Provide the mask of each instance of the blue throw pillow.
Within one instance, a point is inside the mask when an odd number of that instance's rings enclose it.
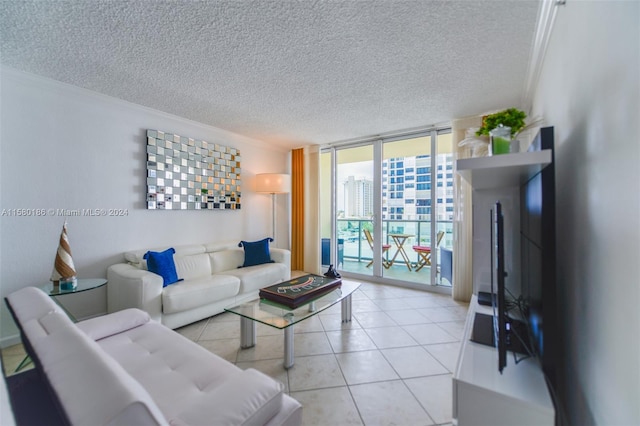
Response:
[[[147,266],[149,271],[157,274],[163,277],[163,287],[183,280],[178,278],[174,261],[173,256],[175,252],[175,248],[170,248],[162,252],[147,251],[142,258],[147,260]]]
[[[269,242],[273,242],[273,238],[265,238],[265,239],[253,242],[241,241],[238,245],[239,247],[243,247],[245,255],[243,267],[258,265],[268,263],[275,263],[270,257],[270,253]]]

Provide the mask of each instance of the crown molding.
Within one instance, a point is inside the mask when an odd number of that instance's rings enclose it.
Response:
[[[535,92],[539,79],[549,41],[554,25],[558,7],[566,5],[566,0],[542,0],[538,16],[534,40],[528,67],[522,103],[526,112],[530,114],[532,106]]]

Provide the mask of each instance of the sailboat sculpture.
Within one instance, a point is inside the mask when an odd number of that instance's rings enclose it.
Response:
[[[72,290],[76,288],[77,284],[76,272],[72,256],[67,233],[67,225],[66,221],[63,225],[62,231],[60,236],[59,245],[56,253],[54,265],[50,280],[54,283],[54,288],[58,288],[59,285],[61,290]]]

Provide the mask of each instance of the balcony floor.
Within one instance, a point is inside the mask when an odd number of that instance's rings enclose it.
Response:
[[[404,281],[412,283],[422,284],[426,286],[430,285],[431,275],[430,267],[424,267],[419,271],[412,270],[410,271],[404,263],[396,261],[389,269],[383,269],[383,277],[394,280]],[[368,268],[366,266],[370,260],[345,259],[344,264],[340,264],[338,268],[338,272],[346,272],[372,276],[373,272],[373,265]],[[435,285],[445,287],[451,287],[451,283],[447,279],[441,280],[439,273]]]

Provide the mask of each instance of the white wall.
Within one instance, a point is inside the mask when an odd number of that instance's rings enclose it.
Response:
[[[560,305],[564,321],[566,375],[564,393],[568,399],[567,421],[574,424],[640,425],[640,284],[640,65],[640,2],[590,2],[568,1],[558,12],[535,99],[533,115],[542,114],[547,124],[555,126],[558,253],[558,283],[563,299]]]
[[[250,192],[253,175],[266,172],[288,172],[290,168],[289,153],[266,144],[215,128],[61,83],[2,67],[1,81],[0,178],[0,231],[0,297],[25,286],[46,284],[49,280],[60,233],[65,217],[49,214],[39,217],[13,217],[8,209],[128,209],[128,215],[121,217],[67,217],[69,237],[74,261],[79,277],[106,277],[107,266],[123,260],[122,253],[127,250],[217,241],[236,241],[263,238],[271,234],[271,196]],[[243,208],[239,211],[146,211],[146,131],[151,128],[237,148],[241,154]],[[78,316],[94,315],[106,311],[106,291],[102,289],[81,297],[65,296]],[[277,199],[277,247],[289,248],[289,196],[279,195]],[[0,337],[7,338],[17,332],[2,302]]]

